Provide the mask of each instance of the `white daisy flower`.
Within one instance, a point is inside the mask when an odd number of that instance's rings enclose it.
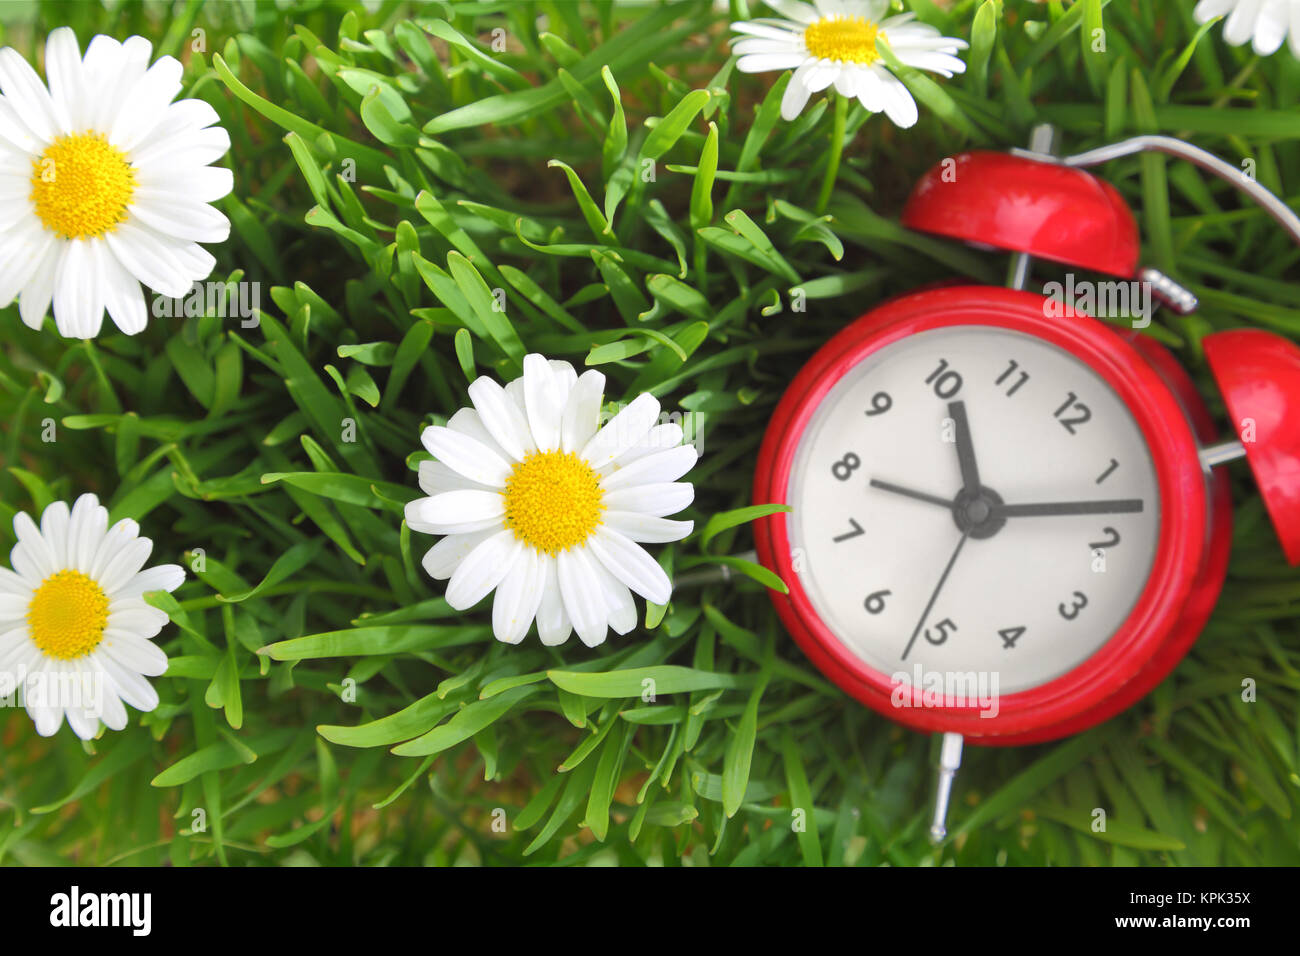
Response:
[[[438,460],[421,462],[418,481],[427,495],[406,505],[406,522],[415,531],[446,536],[424,555],[423,566],[434,579],[449,579],[445,599],[455,610],[469,609],[495,589],[492,631],[501,642],[520,643],[536,618],[540,640],[549,646],[563,643],[573,629],[588,647],[603,643],[608,627],[623,635],[635,627],[637,614],[631,591],[656,604],[668,603],[672,585],[662,568],[637,542],[664,543],[689,535],[694,522],[667,519],[693,502],[693,485],[678,481],[695,463],[698,455],[675,423],[659,424],[660,402],[643,393],[598,428],[605,376],[591,369],[578,376],[570,363],[526,355],[523,376],[503,387],[489,377],[480,377],[467,389],[474,407],[459,410],[446,425],[425,428],[421,443]]]
[[[145,677],[162,675],[168,666],[166,654],[151,640],[169,620],[166,614],[143,601],[145,592],[176,589],[185,578],[179,565],[163,565],[141,570],[153,547],[150,539],[139,536],[137,522],[126,518],[108,528],[108,512],[92,494],[80,496],[70,510],[65,502],[54,502],[44,510],[39,527],[25,512],[13,519],[18,541],[11,553],[12,570],[0,567],[0,683],[9,694],[20,688],[25,706],[42,737],[56,733],[65,718],[78,737],[89,740],[98,733],[100,721],[115,731],[128,723],[124,702],[143,712],[153,711],[160,698]]]
[[[747,73],[794,69],[781,104],[781,116],[788,121],[798,116],[812,94],[833,85],[838,93],[848,98],[856,97],[865,109],[874,113],[883,112],[900,128],[912,127],[919,117],[916,103],[904,84],[889,70],[877,45],[883,39],[902,64],[950,77],[965,70],[965,63],[954,54],[969,45],[963,40],[943,36],[930,25],[913,22],[915,14],[908,13],[882,19],[890,6],[888,0],[763,0],[786,19],[763,18],[733,23],[731,29],[748,35],[734,43],[733,53],[738,54],[737,69]]]
[[[209,165],[229,150],[230,141],[211,105],[193,98],[172,102],[182,88],[182,64],[168,55],[149,66],[151,43],[138,35],[122,43],[103,34],[92,38],[83,60],[73,30],[62,26],[48,36],[45,58],[48,88],[22,56],[12,48],[0,49],[0,263],[0,309],[19,297],[22,322],[37,330],[52,302],[58,332],[66,337],[91,338],[99,332],[105,309],[121,331],[132,335],[146,328],[147,310],[141,283],[166,296],[179,298],[212,272],[216,260],[197,243],[223,242],[229,235],[229,219],[208,204],[232,191],[232,172]]]
[[[1217,17],[1228,15],[1222,31],[1225,41],[1233,46],[1239,46],[1251,39],[1254,53],[1263,56],[1270,55],[1278,50],[1289,36],[1289,46],[1295,56],[1300,59],[1300,0],[1200,0],[1192,13],[1196,21],[1203,24]]]

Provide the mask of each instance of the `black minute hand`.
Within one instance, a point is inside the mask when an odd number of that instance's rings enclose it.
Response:
[[[1143,511],[1144,503],[1141,499],[1113,499],[1107,500],[1012,504],[995,504],[991,506],[992,515],[1002,517],[1063,516],[1132,513],[1139,513]]]

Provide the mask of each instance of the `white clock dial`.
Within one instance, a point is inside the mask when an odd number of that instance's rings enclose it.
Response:
[[[876,351],[843,376],[816,410],[798,446],[787,499],[794,509],[788,517],[793,566],[818,615],[852,653],[875,670],[915,685],[917,675],[985,674],[1001,694],[1047,683],[1088,659],[1116,632],[1145,588],[1153,563],[1159,525],[1159,491],[1149,450],[1134,417],[1104,380],[1073,355],[1030,335],[990,326],[958,326],[914,334]]]

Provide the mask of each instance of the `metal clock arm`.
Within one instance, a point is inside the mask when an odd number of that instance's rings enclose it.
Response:
[[[1083,168],[1094,166],[1122,157],[1142,152],[1159,152],[1187,160],[1228,183],[1255,201],[1300,245],[1300,218],[1281,199],[1238,168],[1201,148],[1173,137],[1158,135],[1142,135],[1059,159],[1064,165]]]
[[[1143,152],[1159,152],[1186,160],[1221,179],[1253,200],[1300,245],[1300,217],[1283,200],[1238,168],[1202,148],[1172,137],[1159,135],[1142,135],[1059,159],[1065,165],[1082,168],[1098,165],[1114,159]],[[1231,441],[1201,450],[1202,465],[1207,469],[1243,456],[1245,452],[1240,442]]]

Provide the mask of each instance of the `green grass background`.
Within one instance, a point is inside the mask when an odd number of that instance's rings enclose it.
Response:
[[[235,192],[220,204],[234,225],[215,274],[261,282],[263,317],[256,329],[214,315],[151,321],[146,333],[77,342],[23,328],[13,306],[0,315],[0,547],[10,548],[12,514],[92,490],[155,540],[155,561],[206,562],[173,597],[159,709],[84,746],[67,730],[41,740],[22,711],[0,711],[0,862],[12,863],[293,865],[467,863],[1256,865],[1299,863],[1300,574],[1286,566],[1243,465],[1233,466],[1236,525],[1230,579],[1213,621],[1178,671],[1131,711],[1083,735],[1036,748],[968,750],[944,846],[926,841],[935,740],[900,729],[831,688],[776,624],[761,569],[747,563],[751,471],[764,425],[791,374],[831,333],[884,297],[948,276],[1000,284],[1006,259],[903,231],[895,217],[910,184],[930,164],[967,146],[1023,146],[1034,122],[1054,121],[1072,151],[1141,131],[1178,134],[1235,162],[1253,158],[1260,181],[1295,203],[1300,183],[1300,67],[1285,50],[1263,60],[1194,25],[1187,0],[1051,3],[906,0],[922,19],[971,42],[968,73],[948,82],[910,74],[922,120],[908,132],[819,94],[795,123],[779,120],[777,76],[740,76],[727,59],[728,13],[706,2],[663,5],[561,2],[17,2],[0,4],[0,41],[37,60],[48,30],[69,23],[84,46],[93,33],[142,34],[186,62],[186,93],[213,103],[231,134]],[[417,562],[433,539],[402,529],[402,503],[415,496],[420,429],[466,404],[465,384],[480,373],[512,378],[528,350],[604,370],[613,402],[649,389],[672,411],[693,412],[705,454],[696,470],[695,534],[658,552],[674,575],[732,565],[733,580],[679,588],[669,608],[648,608],[642,629],[597,648],[496,644],[486,611],[452,613]],[[1246,324],[1300,335],[1300,252],[1257,208],[1185,164],[1154,156],[1113,162],[1103,172],[1139,210],[1145,259],[1190,283],[1204,305],[1189,319],[1162,314],[1148,332],[1176,349],[1221,417],[1198,343],[1207,332]],[[832,193],[823,191],[840,129],[844,149]],[[644,675],[657,677],[657,702],[639,699]],[[506,313],[492,312],[491,289],[505,289]],[[1257,681],[1258,700],[1241,701],[1243,678]],[[1105,834],[1090,829],[1096,807],[1109,815]],[[792,807],[808,810],[807,829],[792,828]]]

